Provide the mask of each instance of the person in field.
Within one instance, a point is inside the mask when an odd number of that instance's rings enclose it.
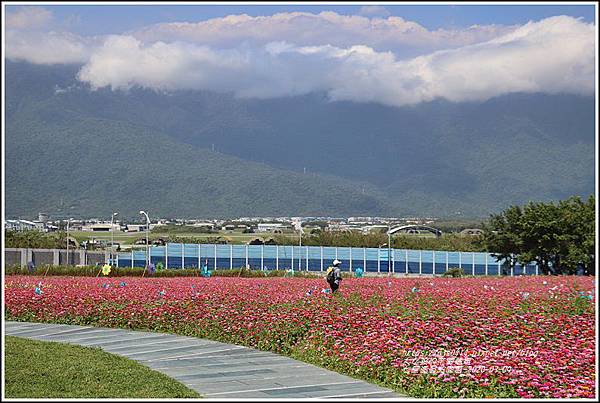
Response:
[[[341,261],[335,259],[333,262],[333,266],[328,267],[326,279],[332,291],[332,293],[336,292],[339,287],[342,278],[341,275],[341,271],[340,267]]]

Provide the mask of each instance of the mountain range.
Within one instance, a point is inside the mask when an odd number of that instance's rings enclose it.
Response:
[[[399,216],[484,217],[514,204],[562,199],[574,195],[585,197],[595,192],[595,98],[563,94],[510,94],[480,102],[455,103],[441,100],[405,107],[393,107],[370,103],[332,102],[322,93],[275,99],[252,99],[205,91],[162,92],[139,88],[124,91],[107,88],[92,90],[77,80],[78,65],[47,66],[5,61],[5,185],[6,217],[35,217],[38,211],[71,217],[108,216],[115,210],[125,217],[138,216],[141,209],[162,217],[306,216]]]

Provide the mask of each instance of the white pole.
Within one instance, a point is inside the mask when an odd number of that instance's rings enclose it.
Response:
[[[146,218],[146,267],[148,267],[149,263],[149,252],[150,254],[149,247],[149,228],[150,220],[148,214],[144,211],[139,211],[140,214],[145,216]]]
[[[350,272],[352,272],[352,268],[353,268],[352,264],[353,260],[352,253],[352,247],[349,248],[350,258]]]
[[[472,252],[472,274],[474,277],[475,273],[475,252]]]
[[[432,274],[435,275],[436,273],[436,259],[435,261],[436,250],[432,251],[432,259],[433,263]]]
[[[276,247],[276,270],[279,270],[279,248],[277,244]]]
[[[134,252],[132,247],[131,254],[131,268],[135,267],[134,266]]]
[[[248,245],[245,245],[245,264],[247,269],[248,267],[248,262],[249,264],[248,257]]]
[[[459,268],[462,268],[462,256],[461,252],[457,252],[459,253]]]
[[[291,251],[291,269],[293,272],[294,268],[294,247],[292,244]]]
[[[146,245],[147,255],[146,268],[149,264],[150,260],[150,249],[148,233],[148,229],[147,228],[146,237]]]
[[[67,257],[66,258],[67,262],[67,266],[68,266],[70,262],[69,259],[69,229],[70,217],[67,221],[67,238],[66,236],[67,246],[66,253]]]
[[[261,245],[261,270],[264,270],[264,245],[265,244]]]
[[[488,269],[488,255],[489,254],[485,253],[485,274],[487,277],[489,272]]]
[[[298,270],[301,271],[301,263],[302,256],[301,252],[302,244],[302,234],[301,221],[299,224],[300,229],[299,230],[299,247],[300,245],[299,252],[299,261]]]
[[[320,249],[321,265],[321,270],[322,272],[324,268],[323,253],[323,248],[321,245]]]
[[[149,218],[147,218],[146,233],[146,250],[147,254],[146,267],[149,265],[150,257],[149,252],[150,254],[149,243],[149,222],[150,222]]]
[[[309,247],[307,246],[305,246],[306,250],[305,256],[306,260],[306,271],[310,270],[309,269],[309,258],[308,260]]]
[[[114,217],[119,214],[117,212],[113,212],[111,216],[111,263],[114,259],[113,255],[114,251]],[[117,268],[118,266],[118,258],[117,260]]]
[[[449,254],[450,253],[446,252],[446,271],[448,271],[449,265]]]
[[[391,268],[391,232],[390,234],[391,229],[389,225],[388,226],[388,275],[389,275]]]
[[[197,246],[198,252],[198,269],[202,268],[201,267],[201,244],[198,244],[198,248]]]
[[[183,243],[182,244],[181,248],[182,258],[182,269],[185,269],[185,247]]]
[[[113,259],[114,241],[114,229],[113,225],[114,219],[114,213],[112,213],[111,218],[111,226],[110,230],[111,232],[111,248],[110,250],[111,254],[110,258],[111,262],[111,264],[113,263]]]
[[[380,272],[380,247],[378,247],[377,258],[377,270],[379,274]]]
[[[230,269],[234,268],[233,267],[233,247],[234,246],[230,245]]]
[[[214,244],[214,270],[217,270],[217,244]]]
[[[363,262],[364,267],[363,268],[363,272],[365,273],[367,272],[366,261],[366,248],[363,248],[363,256],[364,264]]]
[[[516,265],[512,264],[511,265],[511,276],[514,276],[514,266]]]
[[[168,269],[168,247],[169,243],[166,243],[165,246],[165,269]]]
[[[408,274],[408,250],[405,250],[405,274]]]
[[[419,250],[419,275],[422,275],[422,252],[423,251]]]

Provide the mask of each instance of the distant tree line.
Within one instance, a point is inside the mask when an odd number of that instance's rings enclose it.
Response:
[[[482,242],[482,237],[470,235],[465,236],[452,233],[450,234],[444,234],[440,237],[426,237],[414,235],[394,235],[391,240],[391,247],[399,249],[434,250],[478,252],[485,251],[485,247]],[[387,248],[388,237],[386,231],[380,232],[363,233],[355,230],[349,231],[316,231],[302,236],[302,244],[309,246],[328,246],[363,247],[376,248],[382,245]],[[284,235],[276,235],[272,238],[280,245],[298,245],[298,237],[291,237]]]
[[[592,274],[595,261],[595,198],[591,195],[586,202],[575,196],[557,203],[532,202],[522,207],[513,205],[499,214],[492,215],[484,229],[483,242],[487,249],[493,252],[497,259],[503,261],[509,268],[518,263],[525,264],[536,261],[542,274],[575,274],[579,269]]]
[[[218,233],[218,231],[205,227],[200,226],[180,225],[168,224],[154,227],[150,232],[154,234],[166,234],[164,233],[181,234],[192,233],[205,234]]]
[[[34,248],[45,249],[66,248],[66,233],[62,231],[51,233],[46,233],[36,230],[17,231],[11,230],[5,230],[5,247],[10,248]]]

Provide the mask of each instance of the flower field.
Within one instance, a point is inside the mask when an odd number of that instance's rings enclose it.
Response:
[[[595,312],[594,277],[554,277],[393,279],[381,278],[345,279],[337,295],[323,292],[326,282],[321,279],[275,278],[110,278],[5,276],[6,319],[146,329],[214,339],[277,352],[387,386],[412,396],[429,397],[595,397]]]

